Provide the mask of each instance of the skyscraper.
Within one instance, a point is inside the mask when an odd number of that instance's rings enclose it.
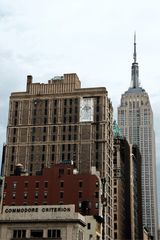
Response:
[[[22,164],[29,175],[35,175],[41,172],[44,167],[50,167],[55,164],[68,161],[72,161],[74,165],[81,173],[90,172],[92,165],[100,172],[101,178],[107,179],[105,184],[107,201],[106,214],[107,219],[106,226],[106,235],[107,239],[112,239],[112,187],[112,160],[113,144],[112,121],[112,115],[113,109],[105,87],[93,88],[81,88],[81,84],[76,74],[65,74],[62,76],[57,76],[45,83],[32,83],[32,76],[27,76],[27,84],[26,91],[20,92],[12,93],[10,98],[9,113],[9,118],[7,132],[7,140],[5,148],[5,154],[3,163],[5,176],[13,175],[17,164]]]
[[[129,239],[139,240],[143,238],[142,223],[142,215],[141,192],[141,184],[139,184],[141,181],[141,156],[138,147],[134,145],[128,143],[125,137],[122,137],[118,127],[114,121],[114,142],[113,165],[113,194],[114,204],[113,202],[114,216],[113,220],[114,222],[114,239],[128,240]]]
[[[156,169],[155,143],[155,136],[153,126],[153,115],[152,110],[147,92],[140,86],[139,79],[139,69],[137,61],[136,50],[136,37],[134,34],[134,52],[133,56],[134,62],[132,63],[131,80],[131,85],[127,91],[123,94],[122,94],[120,107],[119,105],[118,110],[118,124],[122,132],[122,133],[131,144],[135,144],[139,147],[142,158],[142,199],[143,225],[148,228],[150,232],[154,237],[154,239],[157,239],[157,227],[158,223],[157,208]]]

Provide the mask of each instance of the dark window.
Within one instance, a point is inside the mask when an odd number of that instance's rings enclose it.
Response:
[[[45,149],[45,145],[42,146],[42,150],[44,153]]]
[[[60,168],[62,169],[59,169],[59,175],[63,175],[64,173],[64,169]]]
[[[27,188],[28,186],[28,182],[24,182],[24,187]]]
[[[64,181],[61,181],[60,183],[60,187],[62,187],[63,189],[64,185]]]
[[[43,236],[43,230],[38,229],[36,230],[31,230],[31,237],[34,238],[42,238]]]
[[[114,230],[118,229],[117,228],[117,223],[114,223]]]
[[[14,155],[12,155],[11,160],[13,163],[14,159]]]
[[[95,192],[95,198],[98,198],[99,196],[99,192]]]
[[[79,187],[82,187],[83,186],[83,182],[81,181],[79,181]]]
[[[17,239],[21,239],[26,237],[26,230],[13,230],[13,238]]]
[[[44,124],[48,123],[47,122],[47,118],[44,118]]]
[[[10,165],[10,171],[13,171],[13,165]]]
[[[82,198],[82,192],[79,192],[79,198]]]
[[[15,199],[16,197],[16,193],[12,193],[12,198]]]
[[[28,195],[28,193],[26,191],[24,194],[24,199],[27,199]]]
[[[60,192],[60,198],[63,198],[64,196],[64,192]]]
[[[46,160],[45,159],[45,155],[43,153],[42,155],[42,161]]]
[[[56,132],[56,126],[53,126],[53,132]]]
[[[36,188],[39,188],[39,182],[36,182],[35,185]]]
[[[48,192],[44,192],[44,198],[47,198],[48,194]]]
[[[87,225],[87,229],[91,229],[91,223],[88,223]]]
[[[47,188],[48,186],[48,182],[46,180],[44,183],[44,187]]]
[[[48,232],[48,238],[61,238],[61,231],[58,229],[49,229]]]

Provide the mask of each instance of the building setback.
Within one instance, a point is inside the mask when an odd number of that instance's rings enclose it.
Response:
[[[106,223],[105,233],[107,239],[112,239],[113,231],[112,212],[113,214],[112,203],[112,160],[113,144],[112,119],[113,109],[105,87],[93,88],[81,88],[81,84],[76,74],[65,74],[62,76],[55,77],[46,83],[33,83],[32,76],[27,76],[27,86],[25,92],[16,92],[11,94],[9,106],[9,117],[7,131],[7,139],[5,149],[5,154],[3,166],[3,174],[7,176],[13,175],[17,164],[22,164],[29,175],[35,175],[40,173],[44,167],[51,167],[55,164],[68,161],[73,161],[74,167],[76,167],[80,173],[88,173],[93,165],[100,173],[100,177],[107,180],[105,186],[106,191],[104,195],[107,200],[106,215],[107,222]]]
[[[142,203],[143,223],[144,227],[146,227],[154,238],[157,239],[157,228],[158,224],[157,207],[157,196],[156,173],[156,169],[155,146],[155,136],[153,126],[153,114],[148,95],[144,89],[140,87],[139,80],[139,71],[138,64],[136,61],[136,41],[134,41],[134,61],[132,65],[132,74],[131,85],[129,89],[123,94],[122,94],[120,107],[118,109],[118,124],[122,132],[123,136],[125,136],[129,143],[134,144],[138,146],[142,157]]]

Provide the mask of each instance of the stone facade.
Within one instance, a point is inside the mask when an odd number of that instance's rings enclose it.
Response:
[[[4,240],[25,239],[49,239],[78,240],[89,239],[89,237],[94,235],[98,238],[95,239],[100,239],[101,235],[101,226],[99,229],[99,225],[93,217],[85,217],[75,211],[74,205],[50,205],[46,206],[7,206],[3,208],[3,211],[0,215],[0,240]],[[92,225],[96,228],[87,227]]]
[[[108,239],[112,239],[113,231],[112,212],[113,214],[112,203],[112,164],[113,144],[112,121],[112,116],[113,112],[112,105],[108,97],[108,93],[105,87],[93,88],[81,88],[81,84],[76,74],[65,74],[62,76],[52,78],[47,84],[41,83],[32,83],[32,76],[27,76],[27,86],[25,92],[18,92],[12,93],[10,97],[9,116],[7,131],[7,140],[5,149],[4,170],[4,175],[13,175],[16,164],[22,164],[26,170],[30,175],[35,175],[45,167],[50,167],[57,163],[68,161],[73,161],[74,166],[81,172],[89,172],[92,165],[100,172],[100,176],[107,179],[105,188],[106,188],[105,194],[107,199],[107,203],[106,215],[108,220],[106,224],[106,232]]]

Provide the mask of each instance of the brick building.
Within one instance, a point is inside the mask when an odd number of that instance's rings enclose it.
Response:
[[[104,189],[104,197],[107,201],[107,206],[105,209],[105,234],[107,239],[113,239],[113,225],[112,216],[113,212],[112,205],[112,164],[113,144],[112,121],[112,116],[113,112],[112,105],[108,97],[108,93],[105,87],[93,88],[81,88],[81,84],[76,74],[65,74],[62,76],[55,77],[46,83],[33,83],[32,75],[27,77],[27,82],[26,91],[22,92],[13,92],[10,97],[8,122],[7,131],[7,139],[4,151],[2,168],[4,176],[13,176],[17,164],[22,164],[29,175],[34,177],[47,167],[51,167],[59,163],[69,161],[73,161],[74,166],[78,169],[79,173],[90,173],[91,167],[95,167],[100,173],[101,178],[106,179]]]
[[[92,173],[87,173],[79,174],[75,168],[74,170],[74,166],[68,163],[62,164],[57,164],[50,168],[44,168],[42,174],[37,176],[26,176],[23,174],[11,176],[6,176],[5,179],[3,199],[3,205],[10,206],[18,206],[45,205],[64,205],[75,204],[75,212],[80,212],[85,215],[102,216],[101,193],[102,195],[101,182],[100,177],[96,173],[93,167]]]

